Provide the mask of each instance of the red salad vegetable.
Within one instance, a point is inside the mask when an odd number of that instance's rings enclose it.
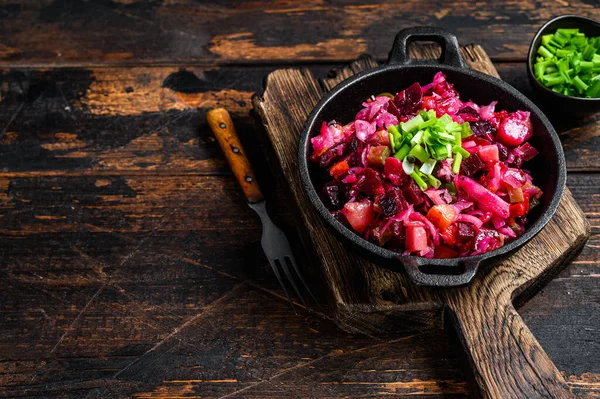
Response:
[[[538,204],[543,191],[534,185],[531,175],[523,166],[539,153],[528,141],[534,134],[529,112],[496,110],[497,101],[484,105],[461,101],[459,94],[443,73],[438,72],[431,83],[424,86],[415,83],[395,95],[374,96],[364,102],[354,121],[343,125],[335,121],[323,122],[319,135],[312,138],[312,160],[327,172],[329,179],[322,187],[321,199],[335,217],[358,234],[380,246],[408,255],[442,258],[477,255],[496,249],[524,233],[529,211]]]

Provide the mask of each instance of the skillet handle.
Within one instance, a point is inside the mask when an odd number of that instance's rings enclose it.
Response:
[[[447,65],[459,68],[468,68],[463,58],[460,53],[460,47],[456,36],[447,31],[440,28],[420,26],[421,27],[415,27],[403,29],[396,35],[393,46],[388,59],[388,64],[397,65],[410,64],[412,61],[408,54],[408,47],[411,42],[418,41],[433,41],[440,45],[442,50],[441,57],[436,63]]]
[[[422,270],[422,268],[435,267],[437,266],[429,264],[426,259],[422,265],[422,263],[424,258],[419,258],[413,257],[401,259],[406,272],[412,280],[414,282],[418,285],[437,287],[454,287],[466,285],[472,280],[476,273],[479,266],[479,261],[466,261],[463,265],[463,271],[459,274],[451,274],[429,273]]]
[[[575,399],[562,376],[514,308],[512,301],[513,287],[504,279],[497,277],[503,274],[490,272],[483,277],[475,279],[469,286],[453,289],[441,290],[440,294],[446,306],[447,328],[454,332],[465,352],[481,397],[488,399],[531,399],[536,398]]]

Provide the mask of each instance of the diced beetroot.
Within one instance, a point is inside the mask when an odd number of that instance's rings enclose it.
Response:
[[[464,121],[469,122],[476,122],[480,120],[480,116],[478,112],[473,107],[469,106],[464,106],[458,111],[456,115],[460,116]]]
[[[480,158],[478,154],[475,153],[470,156],[462,161],[461,166],[461,173],[467,176],[473,176],[475,173],[484,168],[485,165]]]
[[[354,188],[359,192],[369,196],[379,195],[384,193],[384,191],[380,175],[378,172],[371,168],[365,168],[360,172],[358,174],[358,180],[356,184],[355,182]]]
[[[422,91],[421,87],[418,82],[416,82],[410,86],[396,95],[393,101],[400,115],[414,114],[421,109],[422,103]]]
[[[349,143],[341,143],[325,151],[321,156],[319,161],[319,165],[322,169],[328,167],[341,158],[346,152],[349,146]]]
[[[456,222],[457,228],[457,232],[456,237],[457,241],[462,242],[468,242],[472,240],[475,236],[475,230],[472,224],[463,222],[458,222],[457,224]]]
[[[388,218],[394,216],[398,212],[398,208],[395,199],[391,196],[385,194],[377,198],[376,206],[381,212],[384,216]]]
[[[322,189],[320,197],[323,202],[328,209],[332,211],[342,208],[343,202],[342,193],[338,184],[334,181],[330,181]]]
[[[502,110],[498,112],[494,112],[492,117],[491,117],[490,121],[496,129],[498,129],[502,121],[508,116],[508,112],[506,110]]]
[[[498,148],[497,146],[492,144],[493,145],[483,146],[479,147],[478,154],[480,158],[483,162],[495,162],[499,161],[499,153]]]
[[[426,230],[422,227],[414,226],[410,226],[406,228],[406,249],[411,252],[421,251],[427,247],[427,235]]]
[[[488,145],[492,144],[492,143],[491,139],[489,139],[482,137],[473,137],[472,140],[475,144],[481,146]]]
[[[387,130],[379,130],[369,139],[368,144],[375,146],[389,146],[390,144],[389,138],[389,134]]]
[[[395,104],[394,101],[390,101],[388,104],[388,108],[387,112],[397,117],[397,118],[401,118],[402,116],[401,112]]]
[[[389,157],[391,152],[388,146],[374,146],[369,149],[367,156],[367,161],[369,166],[379,168],[383,168],[387,158]]]
[[[488,135],[494,134],[496,131],[495,127],[487,120],[481,120],[470,124],[471,129],[473,133],[477,137],[489,137]]]
[[[530,138],[534,134],[529,112],[518,111],[508,115],[501,123],[496,135],[496,139],[502,143],[509,146],[518,146]]]
[[[422,108],[426,110],[435,109],[436,104],[436,100],[435,97],[431,96],[424,96],[422,99]]]
[[[523,158],[521,157],[511,157],[510,154],[508,160],[507,158],[508,165],[514,168],[519,169],[522,167],[523,163]]]
[[[405,199],[400,189],[396,188],[392,188],[382,195],[377,198],[375,204],[375,209],[382,214],[387,218],[391,217],[395,215],[400,211],[404,210],[408,208],[408,204]]]
[[[373,203],[368,199],[364,199],[363,201],[346,203],[343,208],[342,212],[354,230],[362,234],[369,226],[372,222],[375,214],[373,208]]]
[[[538,150],[533,147],[530,143],[526,142],[517,148],[522,152],[522,157],[523,161],[528,161],[534,158],[539,153]]]
[[[448,97],[437,101],[434,109],[435,109],[437,117],[441,117],[445,114],[453,115],[456,114],[462,105],[462,103],[459,98],[455,97]]]
[[[406,175],[403,170],[401,161],[396,158],[392,157],[388,157],[385,162],[384,169],[384,175],[393,185],[397,186],[401,185],[402,181],[405,179]]]
[[[500,143],[496,143],[497,148],[498,146],[499,160],[503,162],[507,160],[509,154],[508,149],[506,146]]]
[[[387,175],[403,175],[404,173],[402,165],[402,162],[396,158],[392,157],[388,157],[386,160],[384,168],[384,174]]]
[[[405,197],[408,201],[416,206],[424,202],[425,200],[425,196],[423,192],[416,183],[413,179],[407,179],[407,183],[403,189],[403,193]]]

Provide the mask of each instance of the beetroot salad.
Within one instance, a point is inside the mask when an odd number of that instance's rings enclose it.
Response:
[[[330,176],[321,191],[321,200],[336,218],[362,237],[381,246],[404,254],[433,258],[447,258],[477,255],[499,248],[524,233],[529,210],[538,205],[542,191],[533,184],[531,174],[522,166],[539,152],[526,141],[534,134],[529,112],[495,110],[496,101],[484,106],[461,100],[457,91],[442,72],[438,72],[431,83],[424,86],[415,83],[395,95],[385,93],[369,98],[352,121],[344,125],[335,121],[323,122],[319,135],[312,139],[312,160]]]

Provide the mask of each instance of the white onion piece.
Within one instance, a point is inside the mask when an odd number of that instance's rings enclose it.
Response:
[[[402,164],[404,172],[408,175],[412,174],[414,170],[414,164],[409,162],[407,158],[405,158]]]
[[[421,172],[426,175],[431,175],[431,174],[433,171],[436,164],[436,160],[431,158],[426,161],[423,164],[420,169]]]

